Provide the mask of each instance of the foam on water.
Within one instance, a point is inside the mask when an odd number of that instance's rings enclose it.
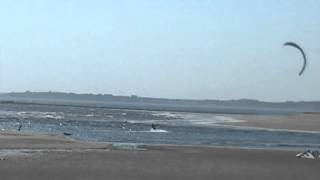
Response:
[[[136,133],[168,133],[168,131],[163,129],[152,129],[152,128],[149,130],[135,130],[129,129],[128,133],[129,132]]]
[[[156,119],[136,120],[128,120],[129,123],[138,123],[153,124],[174,125],[182,125],[201,126],[213,126],[230,123],[237,122],[243,122],[244,120],[237,119],[232,117],[219,115],[211,114],[191,113],[182,113],[174,112],[176,113],[168,112],[157,112],[152,114],[156,116],[156,117],[160,117],[164,119]]]
[[[159,133],[167,133],[168,131],[167,130],[159,129],[152,129],[151,127],[150,132]]]
[[[161,117],[165,116],[163,117],[174,118],[181,118],[179,117],[183,114],[182,113],[178,113],[168,112],[153,112],[152,115],[154,116]]]
[[[64,113],[60,112],[49,112],[31,111],[18,111],[20,112],[12,111],[0,111],[0,117],[13,118],[25,119],[29,118],[44,119],[64,119]]]

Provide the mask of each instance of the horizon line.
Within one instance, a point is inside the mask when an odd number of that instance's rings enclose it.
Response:
[[[55,93],[66,94],[85,95],[92,95],[96,96],[101,95],[105,96],[108,95],[118,97],[122,97],[135,98],[133,97],[140,98],[160,99],[167,100],[179,100],[184,101],[182,100],[189,101],[241,101],[245,100],[250,101],[256,101],[262,103],[291,103],[316,102],[320,102],[320,100],[313,100],[307,101],[303,100],[297,101],[290,100],[278,101],[268,101],[251,98],[247,98],[229,99],[206,99],[186,98],[168,98],[156,97],[142,96],[134,94],[128,95],[122,95],[106,93],[78,93],[74,92],[54,91],[31,91],[27,90],[25,91],[20,91],[14,92],[16,91],[6,92],[0,92],[0,94],[20,93]]]

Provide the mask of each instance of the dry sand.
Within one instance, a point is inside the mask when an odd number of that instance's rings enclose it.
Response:
[[[242,120],[244,121],[240,122],[236,122],[229,123],[227,124],[237,126],[256,127],[263,128],[284,129],[292,130],[309,131],[319,131],[320,133],[320,113],[301,113],[303,114],[281,115],[230,115],[231,117]]]
[[[140,148],[147,150],[118,150],[109,144],[87,143],[79,142],[66,139],[60,136],[36,136],[28,134],[6,133],[1,133],[0,138],[0,179],[22,179],[26,180],[75,179],[79,180],[84,179],[110,179],[114,180],[123,179],[135,179],[139,180],[162,179],[174,180],[181,179],[241,179],[286,179],[290,180],[299,179],[313,179],[318,180],[320,177],[320,160],[315,160],[301,159],[294,157],[297,152],[291,151],[261,150],[234,149],[203,147],[179,146],[168,146],[162,145],[156,146],[141,146]],[[4,154],[4,152],[14,152],[10,154]]]

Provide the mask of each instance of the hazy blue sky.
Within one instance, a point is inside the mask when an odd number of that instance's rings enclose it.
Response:
[[[173,98],[226,99],[252,98],[271,101],[296,100],[320,100],[320,0],[314,0],[222,0],[218,1],[210,0],[140,0],[114,1],[100,0],[9,0],[0,2],[0,92],[17,91],[58,91],[84,93],[110,93],[120,95],[132,95]],[[303,63],[299,52],[292,48],[282,46],[285,41],[293,41],[303,46],[309,59],[308,65],[302,77],[297,76]]]

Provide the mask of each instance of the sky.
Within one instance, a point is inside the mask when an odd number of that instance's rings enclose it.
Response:
[[[320,0],[267,0],[159,0],[155,1],[145,0],[111,0],[11,0],[9,1],[0,1],[0,92],[41,91],[50,91],[123,95],[136,95],[146,97],[200,99],[238,99],[247,98],[268,101],[311,101],[320,100]],[[287,41],[297,42],[306,52],[308,59],[306,70],[302,76],[297,76],[303,63],[301,55],[295,48],[282,46]]]

